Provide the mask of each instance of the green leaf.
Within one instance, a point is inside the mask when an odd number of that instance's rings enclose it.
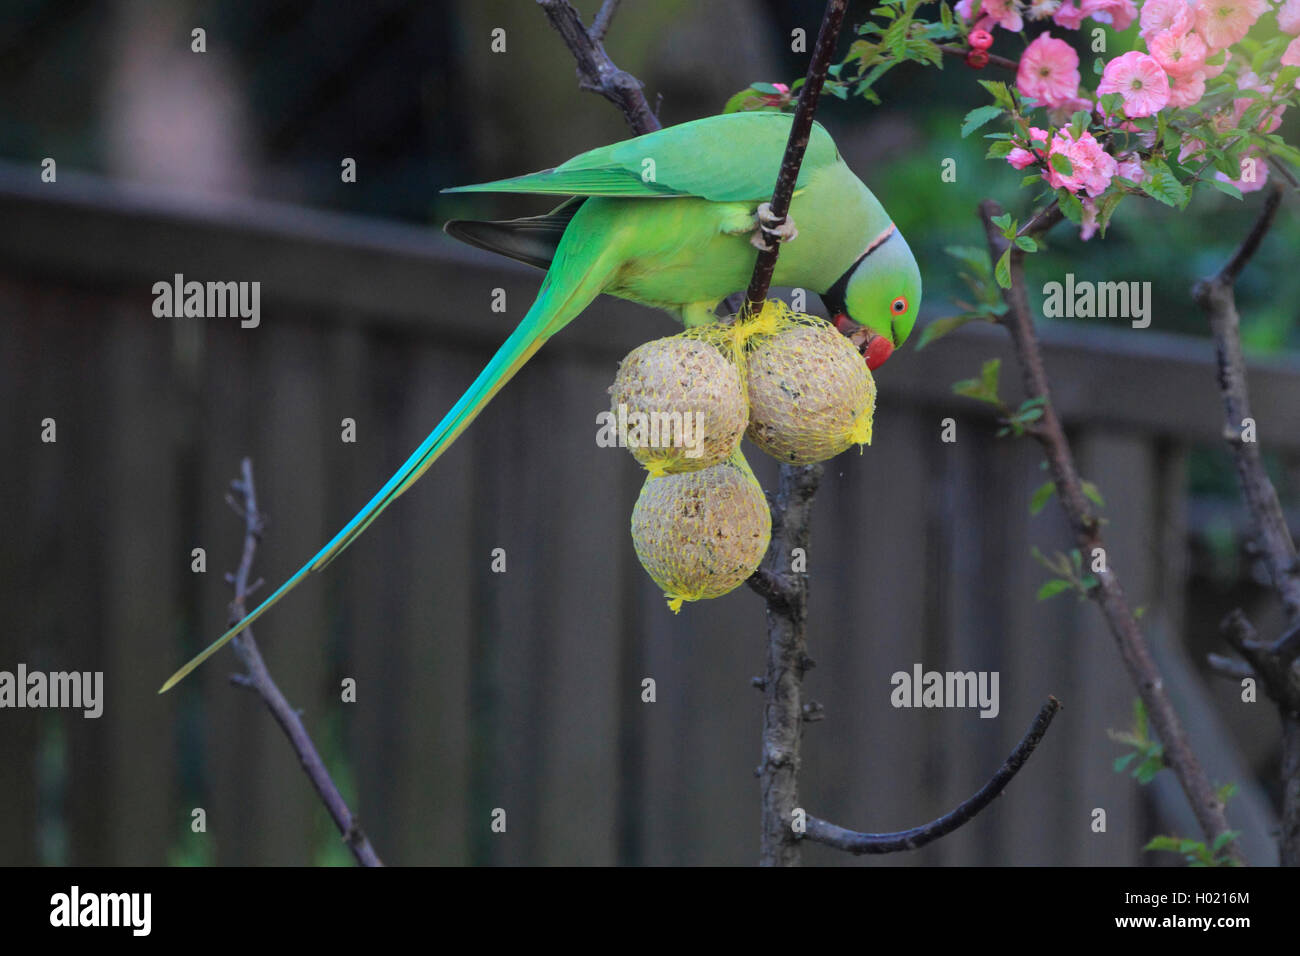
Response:
[[[1235,830],[1229,830],[1222,833],[1217,836],[1211,846],[1211,851],[1216,853],[1235,840],[1241,835],[1241,831]]]
[[[1140,186],[1143,192],[1162,203],[1171,206],[1180,207],[1186,203],[1190,194],[1188,189],[1181,184],[1166,164],[1158,159],[1152,159],[1142,165],[1146,175]]]
[[[967,113],[963,121],[960,132],[962,138],[966,138],[973,132],[1004,113],[1003,107],[996,105],[985,105],[974,109]]]
[[[1153,838],[1143,847],[1143,851],[1162,851],[1179,852],[1179,846],[1182,841],[1177,837],[1161,835]]]
[[[1035,598],[1039,601],[1045,601],[1059,594],[1071,589],[1073,585],[1071,581],[1060,578],[1047,580],[1039,589]]]
[[[1133,777],[1140,783],[1144,785],[1151,782],[1164,767],[1162,748],[1155,747],[1133,773]]]
[[[781,91],[774,85],[766,82],[757,82],[752,84],[749,88],[761,94],[770,95],[780,95]]]
[[[924,327],[917,345],[917,351],[923,349],[929,344],[972,321],[983,320],[987,321],[987,317],[977,312],[968,312],[935,320]]]
[[[1098,100],[1103,112],[1109,116],[1117,116],[1123,113],[1122,107],[1123,101],[1122,95],[1118,93],[1108,93],[1100,96]]]
[[[1000,404],[998,389],[1000,373],[1000,359],[991,359],[982,364],[980,375],[978,379],[968,379],[955,383],[952,387],[953,393],[995,405]]]
[[[1096,211],[1097,222],[1103,239],[1110,221],[1116,209],[1124,197],[1124,193],[1116,189],[1105,194],[1096,204]]]
[[[1059,206],[1067,219],[1076,224],[1082,224],[1083,211],[1081,201],[1075,194],[1062,187],[1056,191]]]
[[[1040,513],[1056,491],[1056,487],[1054,481],[1049,480],[1035,490],[1031,498],[1029,507],[1031,515],[1036,515]]]
[[[1294,147],[1277,138],[1270,136],[1265,147],[1267,152],[1284,160],[1293,166],[1300,167],[1300,151]]]
[[[1073,167],[1072,162],[1069,157],[1061,153],[1052,153],[1049,158],[1049,162],[1056,171],[1064,176],[1072,176],[1073,172]]]
[[[763,102],[762,96],[751,89],[746,88],[729,98],[723,108],[723,113],[731,113],[750,110]]]
[[[1105,62],[1102,58],[1098,57],[1094,59],[1093,70],[1095,74],[1099,76],[1104,73]]]
[[[1009,139],[1004,139],[995,141],[991,143],[986,153],[986,159],[993,159],[1004,158],[1009,154],[1013,146]]]
[[[1105,501],[1096,485],[1092,481],[1083,480],[1081,483],[1081,488],[1085,496],[1101,508],[1105,508]]]
[[[951,11],[948,5],[944,0],[940,0],[939,9],[940,7],[940,18],[944,27],[949,28],[953,28],[953,20]]]
[[[1016,246],[1026,252],[1032,253],[1038,251],[1038,246],[1036,240],[1029,236],[1017,236],[1015,240]]]
[[[1132,752],[1128,754],[1115,759],[1113,766],[1114,773],[1122,773],[1125,769],[1137,756],[1137,752]]]
[[[1003,109],[1009,111],[1014,110],[1014,101],[1006,83],[997,81],[979,80],[979,84],[987,90],[994,98],[995,103]]]
[[[995,267],[994,275],[998,285],[1004,289],[1009,289],[1011,285],[1010,270],[1010,248],[1008,247],[1001,255]]]

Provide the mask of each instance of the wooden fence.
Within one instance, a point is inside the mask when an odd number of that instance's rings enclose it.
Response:
[[[0,543],[0,669],[103,670],[106,704],[97,721],[66,711],[0,710],[0,862],[281,864],[339,860],[338,844],[281,734],[253,696],[227,683],[235,658],[227,650],[166,697],[154,692],[175,666],[221,630],[242,526],[222,499],[242,455],[252,456],[269,522],[256,570],[273,587],[350,517],[443,414],[529,304],[540,274],[451,244],[437,233],[265,204],[209,205],[68,176],[46,186],[29,170],[0,167],[0,512],[6,532]],[[764,657],[764,608],[749,590],[672,614],[636,562],[627,527],[642,475],[627,453],[595,447],[596,418],[619,357],[639,342],[674,328],[668,317],[605,299],[540,353],[450,452],[343,557],[286,601],[256,629],[272,670],[320,743],[381,856],[393,864],[750,864],[757,854],[760,697],[749,685]],[[1110,767],[1122,750],[1105,731],[1130,725],[1133,693],[1096,609],[1067,597],[1035,602],[1044,573],[1029,551],[1069,546],[1054,506],[1031,518],[1026,501],[1044,478],[1030,443],[995,438],[993,422],[949,387],[1009,349],[998,329],[968,329],[919,354],[907,348],[881,371],[875,445],[829,464],[813,529],[810,694],[827,716],[806,728],[802,799],[809,811],[859,829],[902,829],[940,814],[978,787],[999,764],[1049,693],[1066,705],[1043,746],[997,804],[964,830],[917,854],[859,862],[810,846],[808,863],[1123,864],[1155,862],[1138,848],[1156,831],[1193,828],[1179,797],[1165,782],[1144,790]],[[1106,492],[1110,554],[1158,649],[1173,691],[1215,777],[1245,784],[1231,812],[1255,861],[1271,863],[1270,808],[1226,728],[1222,708],[1187,655],[1185,456],[1190,444],[1217,441],[1220,415],[1207,346],[1144,330],[1045,329],[1046,358],[1084,470]],[[1001,711],[893,709],[889,676],[918,662],[931,670],[998,670]],[[153,317],[153,282],[188,279],[261,281],[261,325]],[[1290,455],[1300,450],[1300,368],[1256,368],[1251,379],[1264,442]],[[1266,704],[1253,717],[1257,736],[1277,734]],[[754,451],[750,459],[769,488],[775,465]],[[941,419],[956,418],[958,441],[940,442]],[[490,311],[492,289],[506,289],[507,314]],[[194,547],[206,549],[207,573],[190,571]],[[340,702],[343,679],[357,680],[357,702]],[[642,678],[656,680],[657,702],[641,702]],[[490,831],[492,809],[506,810],[507,832]],[[342,419],[356,420],[356,443],[340,441]],[[506,573],[490,570],[494,548],[506,549]],[[57,442],[40,441],[45,418],[56,420]],[[206,833],[191,832],[194,808],[205,810]],[[1096,807],[1107,810],[1106,832],[1091,830]]]

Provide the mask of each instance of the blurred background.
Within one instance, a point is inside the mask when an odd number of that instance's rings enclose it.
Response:
[[[0,710],[0,864],[294,864],[350,862],[279,731],[254,697],[227,682],[236,659],[226,650],[168,696],[154,693],[173,668],[222,631],[243,525],[222,500],[242,456],[251,455],[269,525],[254,569],[274,587],[345,522],[430,430],[526,310],[541,273],[452,243],[437,228],[450,216],[512,217],[547,207],[524,197],[440,197],[439,189],[541,169],[629,132],[613,106],[577,89],[570,54],[529,0],[187,2],[11,0],[0,8],[0,436],[8,455],[0,474],[1,669],[103,670],[107,700],[98,721],[71,711]],[[428,476],[323,575],[307,583],[256,628],[263,650],[381,856],[394,864],[750,864],[757,858],[760,697],[749,685],[764,661],[764,607],[747,589],[672,615],[636,560],[626,528],[643,475],[627,453],[595,447],[595,416],[623,353],[674,328],[669,317],[605,298],[533,360]],[[949,389],[994,356],[1005,359],[1004,395],[1019,401],[1008,346],[999,329],[969,327],[920,352],[909,345],[881,370],[874,446],[829,463],[813,522],[809,695],[826,713],[804,731],[803,806],[844,826],[883,832],[924,823],[974,792],[997,767],[1049,693],[1066,704],[1045,742],[999,802],[963,830],[916,854],[861,860],[807,846],[812,864],[1162,864],[1176,861],[1140,849],[1157,832],[1195,832],[1181,794],[1166,773],[1144,788],[1111,765],[1128,750],[1106,733],[1131,727],[1134,695],[1097,609],[1070,596],[1034,600],[1048,573],[1029,553],[1070,547],[1054,505],[1031,517],[1028,499],[1046,477],[1028,443],[996,438],[993,418]],[[1083,243],[1065,226],[1032,265],[1031,292],[1064,277],[1152,282],[1154,324],[1140,332],[1117,320],[1042,323],[1048,367],[1084,473],[1105,494],[1109,549],[1212,778],[1241,785],[1228,810],[1252,863],[1273,863],[1278,747],[1276,713],[1204,669],[1223,613],[1242,605],[1267,635],[1281,626],[1262,570],[1244,545],[1247,521],[1222,442],[1211,350],[1188,288],[1229,256],[1260,204],[1204,191],[1185,214],[1128,200],[1105,238]],[[956,59],[942,71],[898,68],[877,87],[885,105],[829,101],[819,116],[908,237],[926,280],[925,320],[955,313],[964,291],[945,247],[982,244],[975,204],[989,195],[1024,213],[1019,174],[958,135],[961,116],[986,97]],[[754,81],[791,82],[807,64],[788,48],[791,29],[817,33],[820,0],[625,0],[605,44],[617,64],[641,78],[665,125],[719,112],[729,96]],[[1299,229],[1292,199],[1238,286],[1261,438],[1286,508],[1293,514],[1300,486]],[[1002,712],[892,709],[890,675],[918,662],[928,670],[999,670]],[[262,323],[154,318],[152,284],[185,279],[262,282]],[[772,488],[775,464],[749,449],[759,479]],[[946,417],[957,420],[958,442],[938,440]],[[508,811],[505,835],[488,828],[496,807]],[[356,443],[340,441],[341,419],[357,421]],[[208,572],[190,571],[194,547],[206,549]],[[957,160],[957,182],[939,181],[944,158]],[[340,702],[343,679],[357,680],[357,702]],[[57,443],[39,440],[44,418],[57,421]],[[642,678],[655,678],[657,702],[641,702]],[[491,572],[492,549],[505,548],[507,572]],[[490,311],[495,288],[506,289],[507,314]],[[505,29],[506,52],[490,52],[493,29]],[[343,159],[356,160],[356,183],[340,180]],[[190,52],[194,28],[205,30],[206,53]],[[207,832],[189,828],[196,807],[206,810]],[[1096,807],[1107,810],[1107,832],[1090,828]]]

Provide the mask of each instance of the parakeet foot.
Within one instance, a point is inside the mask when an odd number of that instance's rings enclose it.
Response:
[[[759,205],[754,215],[754,220],[757,227],[751,237],[751,244],[763,251],[771,250],[773,241],[782,243],[791,241],[799,235],[792,217],[788,216],[782,221],[773,215],[769,203],[765,202]]]

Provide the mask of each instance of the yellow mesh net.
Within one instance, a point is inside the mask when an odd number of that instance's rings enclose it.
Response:
[[[726,461],[739,445],[747,427],[749,415],[740,352],[730,326],[712,325],[692,328],[680,334],[644,343],[625,357],[610,388],[611,410],[626,431],[626,441],[635,458],[655,477],[698,470]]]
[[[641,345],[625,358],[609,391],[615,417],[644,415],[645,432],[628,431],[627,444],[649,473],[633,511],[630,528],[639,562],[663,591],[674,614],[686,602],[718,597],[735,589],[754,572],[770,544],[771,517],[763,492],[738,446],[743,435],[780,461],[803,464],[827,460],[855,445],[871,443],[876,386],[860,353],[833,325],[817,317],[792,311],[784,302],[769,300],[754,318],[724,320]]]
[[[674,614],[684,602],[718,597],[735,589],[755,571],[769,545],[772,521],[765,496],[739,448],[723,463],[687,473],[647,478],[632,513],[631,526],[634,548],[643,567],[662,589]]]
[[[802,464],[825,461],[856,445],[870,444],[876,391],[874,381],[858,349],[832,325],[819,317],[794,312],[783,302],[769,300],[755,318],[735,325],[734,335],[742,349],[750,413],[747,435],[760,449],[781,461]]]

